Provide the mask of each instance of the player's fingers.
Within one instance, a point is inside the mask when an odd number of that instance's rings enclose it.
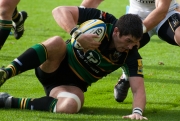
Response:
[[[123,119],[127,119],[131,117],[127,115],[128,116],[122,116]]]
[[[126,116],[122,116],[123,119],[130,119],[134,120],[132,119],[141,120],[148,120],[148,118],[142,116],[139,118],[136,117],[136,118],[132,116],[128,115]]]
[[[97,49],[100,45],[102,43],[94,41],[89,45],[89,48],[92,48]]]
[[[97,48],[101,45],[98,43],[96,45],[96,43],[92,45],[92,48]]]
[[[93,46],[88,46],[90,47],[83,49],[87,51],[90,50],[94,50],[98,48],[99,47]]]
[[[144,120],[148,120],[148,118],[144,117],[143,118]]]
[[[90,35],[94,38],[98,38],[100,37],[96,34],[95,34]]]
[[[136,117],[136,120],[149,120],[145,117],[141,116],[142,117]]]
[[[84,53],[85,53],[90,50],[88,49],[84,49]]]
[[[98,38],[100,37],[96,34],[82,34],[84,35],[91,38]]]

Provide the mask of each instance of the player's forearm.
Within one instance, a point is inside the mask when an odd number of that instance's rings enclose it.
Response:
[[[165,17],[167,13],[166,11],[164,12],[154,11],[150,13],[143,22],[147,29],[147,31],[151,30],[161,22]]]
[[[142,111],[144,110],[146,103],[146,95],[144,83],[144,79],[141,77],[129,77],[129,80],[131,88],[133,95],[133,108],[138,108],[142,109]]]
[[[135,93],[133,95],[134,99],[133,97],[133,110],[135,108],[139,108],[143,110],[141,111],[144,111],[146,103],[146,94],[144,89],[137,89],[139,90]]]
[[[70,33],[71,30],[77,25],[78,17],[78,8],[76,7],[65,7],[61,6],[63,7],[58,7],[54,9],[53,9],[52,13],[55,20],[59,26],[67,32]]]
[[[156,9],[153,10],[146,18],[143,22],[147,29],[147,31],[151,30],[161,22],[166,16],[168,12],[171,1],[172,0],[165,0],[167,1],[162,0],[158,0],[157,2],[156,0]]]
[[[105,1],[103,0],[83,0],[80,6],[83,6],[87,8],[97,8],[102,1]]]

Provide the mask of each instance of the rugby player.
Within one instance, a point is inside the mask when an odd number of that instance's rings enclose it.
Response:
[[[146,96],[144,86],[144,82],[142,70],[142,58],[138,52],[137,45],[143,34],[142,21],[138,15],[130,14],[124,15],[118,19],[111,14],[106,12],[91,8],[71,7],[73,6],[67,7],[61,6],[54,9],[52,13],[53,13],[54,18],[58,25],[75,38],[78,36],[77,40],[86,51],[77,49],[72,46],[71,42],[67,41],[65,42],[60,36],[55,36],[48,39],[40,44],[37,44],[25,51],[25,52],[15,59],[5,68],[0,68],[0,85],[3,85],[5,81],[10,78],[30,69],[34,69],[37,77],[45,89],[46,96],[39,98],[31,99],[33,98],[19,98],[13,97],[7,93],[0,93],[0,104],[1,108],[13,108],[48,111],[60,113],[78,113],[84,102],[84,93],[91,84],[96,82],[119,68],[123,66],[128,70],[131,76],[129,79],[132,83],[131,84],[132,91],[134,95],[133,108],[132,113],[123,117],[137,120],[148,119],[142,115],[146,104]],[[76,26],[77,23],[81,23],[93,19],[99,19],[103,21],[107,24],[107,32],[102,42],[97,42],[93,39],[98,37],[98,35],[92,34],[83,34]],[[92,58],[96,61],[91,61],[89,58]]]

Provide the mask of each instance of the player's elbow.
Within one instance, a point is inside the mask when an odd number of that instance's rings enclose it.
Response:
[[[167,11],[165,11],[161,14],[162,18],[163,19],[166,17],[167,13]]]

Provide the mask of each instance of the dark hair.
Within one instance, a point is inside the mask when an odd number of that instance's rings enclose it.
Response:
[[[117,20],[117,21],[115,25],[118,29],[120,31],[120,35],[119,35],[120,37],[124,35],[132,35],[132,37],[135,37],[137,39],[141,38],[143,34],[142,20],[141,19],[138,15],[134,14],[126,14],[122,16]]]

